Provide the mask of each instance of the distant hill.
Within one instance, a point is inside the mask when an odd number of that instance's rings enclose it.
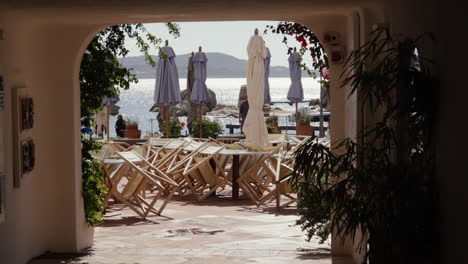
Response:
[[[245,77],[245,74],[247,61],[222,53],[211,53],[207,52],[206,55],[208,59],[208,78],[241,78]],[[154,78],[155,76],[156,69],[151,67],[145,60],[143,56],[132,57],[120,58],[119,60],[125,67],[132,68],[137,77],[142,79],[149,78]],[[185,54],[181,55],[177,55],[175,60],[180,78],[186,78],[187,74],[187,65],[190,54]],[[270,77],[289,77],[289,71],[288,67],[278,66],[272,66],[270,69]],[[156,55],[152,57],[157,61],[158,57]],[[307,76],[304,72],[302,76]]]

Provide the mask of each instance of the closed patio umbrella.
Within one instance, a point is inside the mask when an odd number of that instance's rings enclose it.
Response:
[[[110,141],[110,122],[111,106],[115,105],[120,99],[117,97],[104,97],[102,101],[102,106],[103,104],[106,108],[107,117],[106,118],[107,141]]]
[[[191,91],[193,87],[195,79],[194,72],[193,57],[194,59],[194,52],[192,52],[191,56],[190,56],[188,61],[187,76],[187,89]]]
[[[194,75],[195,79],[191,95],[191,102],[198,104],[198,108],[200,124],[199,123],[200,129],[200,139],[202,136],[202,104],[209,102],[210,98],[210,94],[206,85],[207,73],[207,62],[208,60],[205,53],[201,51],[201,46],[198,51],[194,56],[193,61]]]
[[[303,89],[301,81],[302,70],[298,61],[300,58],[300,54],[294,50],[291,54],[288,60],[289,62],[289,66],[291,82],[287,96],[288,100],[295,103],[296,107],[296,114],[295,112],[296,120],[296,127],[298,123],[298,102],[303,101],[304,97],[303,93]]]
[[[265,146],[269,145],[268,133],[267,130],[263,112],[265,75],[264,72],[264,60],[267,56],[267,52],[264,41],[261,36],[258,36],[258,29],[256,29],[255,34],[249,41],[247,49],[248,53],[247,76],[247,96],[249,104],[249,110],[246,119],[244,123],[243,130],[246,136],[246,141],[257,144],[261,146]]]
[[[169,135],[169,106],[177,104],[181,101],[179,82],[178,72],[176,67],[175,60],[176,55],[172,47],[168,46],[168,42],[166,39],[166,46],[162,47],[160,53],[156,71],[156,80],[154,98],[154,103],[164,110],[165,130],[165,136],[168,137]]]
[[[269,79],[268,81],[270,70],[270,60],[271,56],[270,52],[268,48],[266,48],[267,54],[265,59],[264,60],[264,72],[265,76],[264,93],[264,104],[270,104],[271,102],[270,90]]]

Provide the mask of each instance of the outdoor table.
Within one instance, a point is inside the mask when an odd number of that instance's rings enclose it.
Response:
[[[240,163],[239,159],[240,155],[271,155],[271,153],[267,152],[258,152],[250,151],[242,149],[239,150],[235,149],[224,149],[218,153],[221,155],[230,155],[233,157],[232,166],[233,173],[232,174],[232,199],[234,200],[238,200],[239,196],[239,185],[237,181],[240,175],[239,176]]]

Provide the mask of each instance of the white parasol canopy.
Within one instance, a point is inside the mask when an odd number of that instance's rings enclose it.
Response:
[[[249,110],[246,119],[244,123],[243,130],[246,136],[246,141],[248,142],[257,144],[261,146],[265,146],[269,145],[268,133],[263,113],[264,93],[264,84],[265,80],[264,69],[264,60],[267,56],[267,52],[263,38],[258,35],[258,31],[257,29],[249,41],[247,49],[248,55],[247,74],[247,94],[249,105]]]

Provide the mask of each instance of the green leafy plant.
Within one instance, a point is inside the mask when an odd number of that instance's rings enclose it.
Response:
[[[181,136],[181,133],[182,127],[179,121],[177,120],[170,120],[169,123],[169,137],[177,137]]]
[[[310,122],[312,117],[311,116],[308,110],[307,109],[303,109],[305,110],[299,112],[299,115],[298,122]]]
[[[107,187],[104,183],[104,174],[98,161],[97,161],[89,154],[93,151],[100,151],[101,145],[92,138],[84,135],[81,136],[82,149],[82,194],[84,202],[85,218],[89,225],[95,226],[101,223],[103,218],[104,204],[104,198],[107,191]]]
[[[319,236],[323,242],[333,233],[342,238],[347,237],[355,238],[359,231],[364,233],[361,246],[368,249],[366,263],[438,263],[438,254],[437,193],[434,186],[434,148],[431,137],[431,130],[434,118],[436,92],[438,88],[438,81],[433,78],[429,70],[428,61],[414,54],[421,38],[414,39],[402,39],[390,35],[387,30],[376,30],[371,36],[370,41],[351,53],[345,64],[345,70],[342,75],[344,79],[343,85],[352,85],[351,94],[359,92],[363,98],[361,110],[370,113],[376,122],[363,127],[358,143],[348,138],[333,145],[336,152],[311,140],[294,153],[294,171],[292,182],[298,193],[298,211],[300,218],[297,223],[308,232],[308,239],[315,235]]]
[[[127,116],[125,119],[126,126],[138,126],[139,122],[139,118],[135,116]]]
[[[146,137],[154,137],[159,135],[161,134],[157,131],[146,131],[145,136]]]
[[[219,135],[223,134],[224,131],[222,127],[218,122],[214,121],[207,120],[203,120],[202,123],[202,134],[203,138],[217,138]],[[195,120],[192,124],[192,129],[191,127],[190,134],[194,137],[199,137],[200,135],[200,120]]]
[[[278,126],[278,117],[276,116],[269,116],[266,120],[267,130],[269,134],[276,134],[281,133],[281,132]]]
[[[278,124],[278,117],[276,116],[270,116],[264,121],[268,124]]]

